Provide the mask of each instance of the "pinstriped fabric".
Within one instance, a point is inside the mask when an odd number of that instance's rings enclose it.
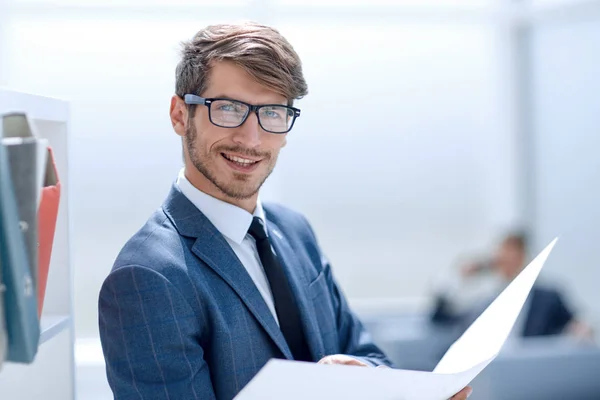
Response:
[[[137,387],[135,377],[131,363],[131,362],[128,356],[127,348],[125,348],[126,352],[125,352],[130,373],[131,373],[131,383],[133,387],[139,395],[141,399],[143,397],[142,396]],[[122,327],[122,314],[120,308],[119,306],[118,308],[118,301],[114,301],[117,306],[118,317]],[[124,337],[125,333],[121,328],[121,333]],[[116,392],[115,395],[115,400],[118,398],[118,394]],[[113,293],[115,296],[115,300],[117,300],[115,295],[117,294]]]
[[[144,308],[144,303],[142,300],[139,290],[134,270],[133,268],[130,268],[133,285],[138,296],[140,300],[140,310],[148,336],[150,339],[150,348],[153,357],[161,376],[163,383],[163,389],[165,393],[167,399],[171,400],[170,399],[168,388],[162,368],[160,363],[159,363],[152,332],[151,327],[149,326]],[[173,319],[178,318],[173,313]]]
[[[206,363],[196,340],[195,333],[200,331],[196,314],[183,298],[179,291],[163,276],[146,267],[134,265],[119,268],[108,278],[100,295],[101,323],[101,338],[107,364],[107,374],[116,399],[215,399]],[[107,297],[110,291],[115,292],[114,296]],[[121,311],[122,318],[119,317],[117,309]]]
[[[123,400],[206,400],[231,400],[246,385],[271,358],[288,358],[290,354],[277,323],[246,270],[222,236],[210,223],[177,189],[173,188],[166,202],[124,246],[102,286],[99,297],[99,325],[109,384],[116,399]],[[286,209],[265,205],[270,226],[278,227],[277,251],[289,276],[300,305],[303,326],[314,361],[328,354],[342,353],[364,358],[374,365],[389,364],[349,308],[332,275],[329,265],[323,259],[313,234],[303,217]]]
[[[239,368],[236,367],[236,356],[234,352],[234,350],[233,341],[231,337],[229,337],[231,351],[229,353],[231,360],[232,369],[235,371]],[[237,391],[241,390],[238,379],[237,374],[233,374],[233,378],[235,385],[235,389],[233,390]]]
[[[167,289],[165,293],[168,293],[168,299],[173,315],[173,319],[178,331],[180,340],[183,348],[183,354],[186,361],[189,367],[190,374],[193,374],[192,366],[188,357],[186,349],[183,346],[183,340],[181,331],[177,317],[175,311],[173,307],[173,303],[172,298]],[[196,391],[194,386],[190,386],[195,400],[199,399],[198,398]],[[166,287],[166,282],[165,285]]]
[[[249,347],[250,355],[250,360],[252,361],[254,370],[255,369],[258,369],[258,366],[256,364],[256,358],[254,354],[253,346],[252,345]],[[246,330],[249,331],[250,331],[250,326],[247,320],[248,316],[245,314],[243,314],[244,321]]]

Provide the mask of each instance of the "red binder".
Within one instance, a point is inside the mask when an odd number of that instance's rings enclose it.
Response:
[[[52,148],[48,146],[48,154],[44,185],[42,189],[40,204],[38,211],[38,238],[39,242],[38,255],[38,313],[40,317],[42,312],[50,263],[56,227],[60,198],[61,186],[53,154]]]

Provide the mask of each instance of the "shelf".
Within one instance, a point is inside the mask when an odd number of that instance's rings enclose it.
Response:
[[[69,192],[69,127],[70,123],[69,102],[60,99],[15,91],[0,87],[0,114],[16,111],[25,111],[36,126],[39,137],[47,139],[54,152],[56,163],[62,183],[58,213],[45,295],[44,310],[40,323],[39,348],[32,363],[5,362],[0,373],[0,399],[36,400],[45,399],[75,400],[74,332],[72,310],[72,273],[70,251]]]
[[[41,323],[41,328],[40,345],[48,341],[63,331],[68,329],[70,322],[70,316],[42,316]]]
[[[0,87],[0,113],[4,113],[16,111],[23,111],[28,113],[30,118],[36,120],[59,122],[67,122],[69,118],[69,110],[68,103],[64,100],[5,89]]]

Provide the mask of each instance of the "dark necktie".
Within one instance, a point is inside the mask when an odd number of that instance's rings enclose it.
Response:
[[[307,361],[311,361],[311,357],[307,346],[302,327],[298,309],[287,278],[283,269],[272,249],[263,221],[259,217],[254,217],[248,233],[255,238],[256,244],[259,256],[269,283],[274,300],[276,312],[279,322],[280,328],[293,355],[295,360]]]

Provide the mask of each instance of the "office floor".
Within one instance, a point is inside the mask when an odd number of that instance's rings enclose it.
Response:
[[[76,386],[77,396],[77,400],[111,400],[113,397],[106,379],[105,366],[99,339],[93,339],[91,340],[78,340],[76,344],[76,362],[77,368],[76,373],[77,381]]]

